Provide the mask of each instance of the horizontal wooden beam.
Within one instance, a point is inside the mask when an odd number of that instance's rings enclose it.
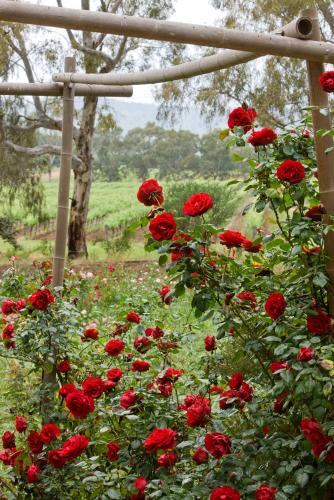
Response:
[[[239,50],[247,50],[262,55],[267,54],[334,63],[334,45],[326,42],[304,41],[292,38],[260,33],[249,32],[199,25],[141,18],[132,16],[121,16],[113,14],[100,12],[93,12],[74,9],[51,7],[0,0],[0,20],[13,22],[105,33],[117,35],[124,35],[132,37],[221,48],[227,48]]]
[[[0,84],[0,95],[15,95],[38,96],[63,96],[63,83],[23,83],[5,82]],[[89,96],[112,97],[131,97],[133,94],[133,88],[130,86],[112,86],[80,84],[76,86],[76,96]]]

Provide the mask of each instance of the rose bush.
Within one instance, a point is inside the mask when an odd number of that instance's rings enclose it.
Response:
[[[139,225],[148,224],[146,250],[158,252],[160,268],[146,278],[127,275],[126,291],[119,287],[117,271],[97,271],[94,275],[67,272],[63,293],[52,288],[44,266],[40,266],[32,280],[9,269],[2,283],[3,342],[0,355],[18,360],[29,374],[29,387],[8,414],[0,459],[3,464],[0,478],[9,495],[16,493],[21,498],[216,499],[325,499],[333,498],[334,448],[332,378],[334,370],[331,317],[329,313],[326,289],[328,281],[325,269],[324,236],[330,228],[322,222],[312,136],[304,134],[304,126],[278,133],[270,129],[256,130],[254,109],[245,116],[239,110],[229,128],[231,145],[245,146],[244,164],[248,166],[247,177],[239,181],[243,189],[252,193],[254,210],[272,218],[256,235],[244,234],[240,228],[215,227],[204,220],[215,201],[206,192],[194,193],[185,203],[181,233],[178,229],[178,217],[163,208],[163,187],[151,178],[139,188],[138,198],[143,204],[156,206]]]

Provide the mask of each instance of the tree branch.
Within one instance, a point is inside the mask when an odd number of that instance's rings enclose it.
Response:
[[[21,154],[25,154],[29,156],[41,156],[47,154],[61,155],[61,148],[58,146],[48,144],[34,147],[33,148],[25,147],[16,144],[10,141],[6,140],[4,143],[7,148],[14,152]],[[75,155],[73,155],[72,158],[73,163],[73,167],[78,168],[82,163],[81,159]]]

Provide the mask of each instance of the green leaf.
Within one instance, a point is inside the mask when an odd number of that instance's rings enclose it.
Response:
[[[307,473],[306,473],[301,469],[297,471],[296,472],[295,476],[297,484],[303,489],[308,482],[309,480],[309,477]]]

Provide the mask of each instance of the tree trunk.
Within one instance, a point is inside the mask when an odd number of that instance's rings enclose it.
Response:
[[[79,168],[74,170],[74,190],[71,205],[68,241],[68,252],[69,258],[76,258],[84,256],[88,257],[85,226],[86,226],[88,212],[90,192],[92,180],[92,143],[94,132],[95,121],[98,98],[89,96],[84,99],[84,105],[80,130],[76,141],[77,155],[83,161]]]

